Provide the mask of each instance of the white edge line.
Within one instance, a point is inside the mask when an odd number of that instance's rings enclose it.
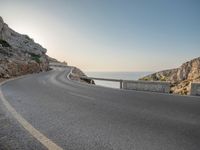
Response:
[[[69,94],[76,96],[77,96],[88,99],[94,100],[94,98],[92,97],[87,96],[78,94],[73,92],[69,92]],[[72,72],[74,68],[75,67],[71,67],[71,70],[70,71],[67,75],[67,79],[71,81],[74,81],[70,79],[70,74],[72,74]]]
[[[71,76],[69,75],[73,73],[72,72],[74,68],[73,66],[70,71],[70,74],[69,72],[67,76],[68,80],[71,80],[69,76]]]
[[[62,148],[57,145],[52,141],[46,137],[46,136],[41,133],[36,129],[27,121],[18,113],[16,111],[9,103],[5,98],[2,92],[1,87],[0,90],[0,98],[8,110],[19,123],[34,137],[43,145],[48,149],[51,150],[63,150]],[[0,86],[1,86],[7,82],[18,79],[22,78],[23,77],[19,77],[17,78],[12,79],[2,82],[1,84],[0,82]]]

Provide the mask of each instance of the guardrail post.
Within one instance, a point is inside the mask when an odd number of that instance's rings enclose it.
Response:
[[[123,80],[120,80],[120,89],[124,88],[123,87],[122,82],[123,84]]]

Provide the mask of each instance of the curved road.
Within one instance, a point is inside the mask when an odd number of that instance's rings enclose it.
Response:
[[[35,128],[63,149],[72,150],[200,150],[200,98],[196,97],[176,96],[164,94],[121,90],[101,87],[73,81],[67,79],[66,75],[70,72],[70,68],[57,68],[52,71],[38,74],[30,75],[23,78],[8,82],[2,86],[2,91],[5,97],[12,107]]]

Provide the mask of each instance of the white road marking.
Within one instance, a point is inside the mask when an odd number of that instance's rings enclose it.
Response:
[[[46,137],[46,136],[41,133],[36,129],[27,121],[18,113],[16,111],[9,103],[5,98],[3,94],[1,88],[0,90],[0,98],[8,110],[21,125],[34,137],[48,149],[51,150],[63,150],[62,148],[57,145],[52,141]]]
[[[74,68],[71,68],[70,73],[68,73],[67,77],[69,81],[70,79],[71,81],[70,77],[70,74],[72,74],[72,72]]]
[[[76,96],[87,99],[94,100],[95,100],[95,98],[83,95],[72,92],[66,92],[71,95]]]
[[[52,83],[64,88],[66,88],[66,84],[62,83],[63,82],[59,82],[55,79],[57,75],[56,73],[56,75],[52,75],[50,78],[50,80]],[[79,97],[92,100],[95,100],[95,98],[88,96],[84,95],[69,91],[66,91],[68,94]],[[72,68],[70,72],[67,76],[67,78],[70,80],[69,76],[68,78],[69,74],[72,72]]]

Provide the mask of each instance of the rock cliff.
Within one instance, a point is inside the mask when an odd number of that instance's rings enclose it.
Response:
[[[48,57],[46,54],[47,50],[40,45],[34,42],[34,40],[30,38],[26,35],[23,35],[16,32],[7,26],[6,22],[5,24],[3,20],[0,16],[0,79],[8,78],[29,73],[33,73],[43,71],[45,71],[49,69],[49,62]]]
[[[95,84],[94,80],[82,78],[80,77],[88,77],[78,68],[74,67],[71,74],[70,75],[71,80],[73,80],[86,83],[91,84]]]
[[[191,87],[191,82],[200,82],[200,57],[199,57],[192,60],[182,64],[179,68],[168,70],[161,71],[144,77],[139,80],[154,81],[167,81],[171,82],[171,92],[173,93],[185,95],[190,93],[189,92]]]

